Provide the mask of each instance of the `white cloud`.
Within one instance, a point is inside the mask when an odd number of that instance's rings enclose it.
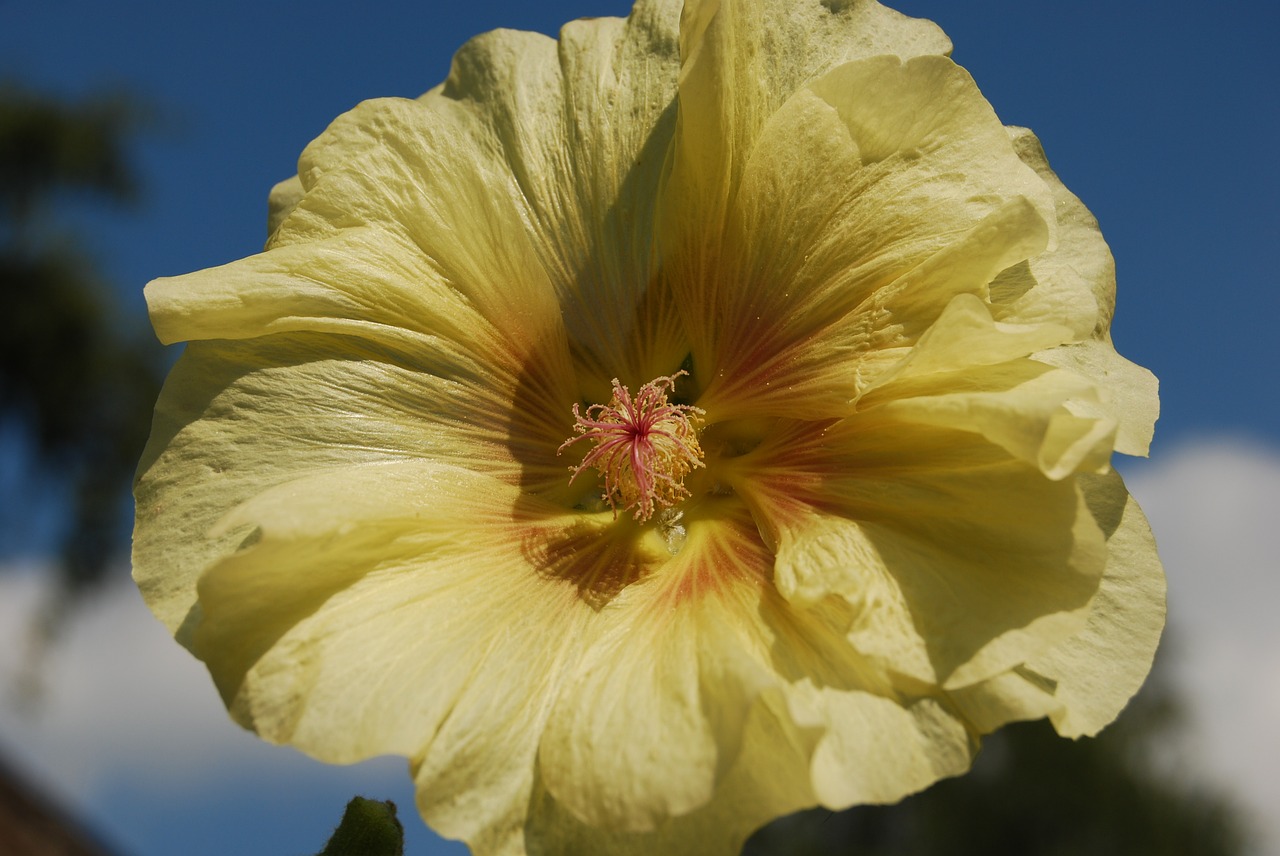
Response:
[[[42,692],[32,699],[15,698],[12,687],[29,649],[30,616],[43,604],[45,593],[40,575],[26,573],[0,578],[1,675],[9,692],[0,727],[6,746],[59,790],[80,801],[104,786],[103,777],[121,775],[159,790],[183,786],[192,770],[251,764],[256,760],[255,740],[228,721],[203,668],[173,642],[141,602],[136,590],[122,579],[70,620],[65,638],[43,654],[38,673]]]
[[[1197,761],[1210,779],[1253,810],[1255,822],[1265,837],[1260,852],[1280,855],[1280,778],[1274,773],[1280,750],[1280,621],[1276,620],[1280,588],[1280,452],[1249,441],[1223,440],[1188,445],[1125,469],[1128,485],[1151,520],[1169,580],[1169,625],[1173,675],[1185,697]]]

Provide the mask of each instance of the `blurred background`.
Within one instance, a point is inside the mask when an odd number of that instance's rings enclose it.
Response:
[[[0,0],[0,616],[0,778],[48,801],[111,854],[310,854],[320,849],[350,796],[359,793],[400,803],[411,854],[465,854],[418,823],[403,760],[384,759],[350,768],[326,767],[256,740],[230,723],[205,673],[149,615],[128,578],[129,480],[146,433],[157,385],[173,356],[153,343],[140,291],[146,280],[223,263],[261,250],[267,189],[294,172],[297,155],[336,116],[369,96],[416,96],[445,77],[452,52],[470,36],[500,25],[549,33],[573,17],[627,14],[623,0],[351,3]],[[806,813],[777,822],[749,842],[750,854],[1280,854],[1280,629],[1272,614],[1280,598],[1280,347],[1278,110],[1280,7],[1263,0],[1046,4],[1011,0],[898,0],[898,10],[938,21],[1002,119],[1037,131],[1057,172],[1097,215],[1117,258],[1120,288],[1114,335],[1119,350],[1161,377],[1163,410],[1150,460],[1116,462],[1153,522],[1170,580],[1170,623],[1155,677],[1118,723],[1094,741],[1060,742],[1038,723],[1014,727],[989,741],[973,773],[892,807]]]

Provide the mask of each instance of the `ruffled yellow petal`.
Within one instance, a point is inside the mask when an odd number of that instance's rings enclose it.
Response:
[[[741,509],[690,521],[687,539],[679,554],[652,578],[629,589],[601,613],[601,633],[593,637],[552,711],[539,758],[548,800],[530,824],[547,824],[552,840],[617,842],[621,852],[656,852],[691,854],[719,852],[718,841],[729,839],[725,853],[764,820],[815,801],[838,808],[857,802],[889,802],[966,768],[975,746],[964,724],[942,701],[899,691],[889,676],[845,639],[852,610],[839,597],[804,606],[786,602],[766,577],[772,559]],[[627,830],[627,836],[590,830]]]
[[[240,341],[191,342],[173,370],[157,405],[151,438],[140,464],[136,488],[137,518],[134,540],[134,574],[150,605],[172,630],[178,629],[195,600],[194,581],[205,567],[235,547],[236,540],[208,535],[221,516],[269,487],[316,472],[357,463],[412,460],[467,461],[473,469],[537,490],[540,483],[550,492],[566,489],[564,463],[554,455],[554,445],[572,421],[563,399],[554,425],[540,422],[541,409],[511,410],[512,400],[534,400],[532,382],[493,370],[455,351],[462,365],[447,367],[425,336],[421,347],[391,349],[383,343],[327,334],[291,333]]]
[[[1047,187],[1015,154],[1005,131],[966,73],[943,57],[920,57],[904,62],[890,55],[841,65],[795,94],[764,124],[746,161],[715,258],[679,270],[677,296],[691,308],[695,365],[715,366],[701,403],[711,414],[783,414],[801,406],[816,417],[847,414],[854,399],[935,321],[954,296],[966,293],[986,297],[989,283],[1005,269],[1040,252],[1047,244],[1052,206]]]
[[[1021,358],[1041,347],[1069,338],[1068,328],[1055,324],[1015,325],[993,321],[987,307],[970,294],[956,297],[908,355],[884,373],[857,404],[864,410],[880,408],[906,421],[976,432],[1002,447],[1017,458],[1038,467],[1046,476],[1057,480],[1078,471],[1100,471],[1107,468],[1117,426],[1108,409],[1100,404],[1106,380],[1095,381],[1074,371],[1050,369],[1040,358],[1059,349],[1036,353],[1036,359]]]
[[[1062,704],[1054,698],[1055,688],[1054,683],[1022,666],[1018,665],[1008,671],[971,685],[952,690],[950,698],[960,716],[964,718],[976,732],[983,734],[990,733],[1011,722],[1046,718],[1061,712]]]
[[[517,364],[532,347],[514,348],[505,331],[483,313],[483,309],[443,278],[429,257],[395,230],[376,226],[350,227],[327,237],[302,244],[280,245],[270,251],[218,267],[150,282],[145,290],[153,326],[164,343],[210,339],[243,339],[285,332],[319,332],[358,337],[402,351],[428,353],[451,346],[455,362],[487,362],[496,366]],[[522,335],[516,342],[528,342],[531,337]],[[555,336],[554,326],[545,333]]]
[[[1064,325],[1048,322],[1033,324],[1016,324],[994,321],[987,305],[971,294],[962,294],[951,300],[933,325],[927,329],[907,355],[870,388],[882,387],[894,381],[923,380],[933,376],[946,376],[953,381],[958,373],[970,369],[990,367],[1015,361],[1040,350],[1069,340],[1071,333]]]
[[[384,248],[426,282],[419,292],[410,279],[379,302],[392,308],[413,297],[428,302],[442,291],[451,291],[517,344],[557,335],[562,326],[554,290],[541,264],[518,182],[495,149],[480,119],[458,102],[380,99],[363,103],[334,122],[299,158],[299,177],[305,193],[275,233],[266,257],[290,245],[311,245],[345,231],[366,225],[395,241]],[[340,288],[359,287],[325,280],[323,285]],[[376,263],[376,256],[362,255],[365,264]]]
[[[1129,361],[1117,353],[1109,335],[1035,354],[1036,361],[1067,370],[1091,382],[1094,392],[1086,396],[1068,399],[1064,404],[1070,412],[1078,417],[1110,422],[1116,426],[1114,445],[1115,451],[1132,455],[1147,455],[1159,411],[1157,379],[1150,371]]]
[[[669,157],[670,173],[661,191],[659,241],[666,276],[684,310],[686,329],[695,351],[695,367],[707,366],[707,348],[715,341],[720,295],[739,286],[720,269],[734,257],[730,247],[725,246],[725,232],[740,184],[763,129],[787,99],[811,81],[847,62],[879,55],[906,57],[948,53],[951,43],[931,22],[909,19],[874,2],[819,3],[815,0],[773,4],[756,0],[705,0],[686,4],[681,21],[680,47],[681,61],[677,129]],[[771,214],[786,219],[793,215],[772,204]]]
[[[967,771],[977,750],[977,742],[962,720],[948,706],[933,698],[887,698],[827,689],[818,692],[827,733],[815,753],[812,776],[818,803],[836,810],[859,804],[881,804],[895,802],[942,779]]]
[[[1055,696],[1064,709],[1051,717],[1058,732],[1067,738],[1095,734],[1111,722],[1140,687],[1148,674],[1163,629],[1165,616],[1165,576],[1147,520],[1116,473],[1081,479],[1090,510],[1107,533],[1108,565],[1098,594],[1092,603],[1085,629],[1063,644],[1028,661],[1027,668],[1055,683]]]
[[[1079,199],[1066,188],[1050,167],[1038,139],[1026,128],[1005,127],[1017,156],[1043,180],[1052,194],[1056,242],[1053,247],[1020,265],[1006,270],[992,286],[992,301],[1000,319],[1028,323],[1050,321],[1071,326],[1074,338],[1079,341],[1106,330],[1110,324],[1115,298],[1115,266],[1110,250],[1102,236],[1096,220]]]
[[[283,222],[298,204],[305,192],[300,180],[296,175],[273,186],[268,196],[268,219],[267,224],[268,246]]]
[[[1113,721],[1146,678],[1162,632],[1165,614],[1165,580],[1148,524],[1116,473],[1111,473],[1080,480],[1092,514],[1107,534],[1108,565],[1083,630],[1051,649],[1033,657],[1008,673],[953,693],[953,699],[964,716],[982,731],[990,731],[1010,721],[1049,716],[1058,732],[1067,737],[1092,736]]]
[[[694,812],[669,818],[649,832],[628,832],[583,823],[544,791],[532,802],[526,838],[538,846],[501,852],[534,852],[644,856],[659,853],[675,856],[735,856],[748,836],[766,820],[820,803],[838,809],[853,800],[890,801],[968,767],[974,744],[964,725],[933,702],[906,704],[863,693],[840,693],[808,686],[791,691],[794,702],[780,703],[766,696],[748,711],[743,729],[742,749],[719,779],[714,799]],[[831,732],[818,747],[814,743],[824,727]]]
[[[312,359],[351,358],[350,351],[364,351],[381,360],[425,375],[420,382],[451,391],[420,402],[417,420],[424,426],[436,420],[471,423],[479,433],[506,431],[510,426],[494,415],[506,413],[524,426],[517,434],[543,466],[553,463],[544,448],[562,440],[566,423],[563,413],[579,396],[572,375],[567,344],[557,312],[539,313],[535,302],[517,333],[507,327],[500,310],[488,315],[483,303],[440,276],[436,263],[396,232],[379,226],[349,227],[329,237],[305,243],[281,245],[265,253],[216,268],[150,283],[146,291],[153,324],[164,341],[253,338],[285,333],[311,333]],[[518,400],[521,408],[510,414],[510,401]],[[293,359],[306,362],[301,351]]]
[[[533,783],[535,751],[563,675],[570,672],[600,612],[579,590],[580,577],[565,577],[545,546],[568,536],[582,539],[573,569],[586,572],[594,556],[597,579],[615,570],[606,527],[577,521],[497,480],[450,466],[410,462],[336,468],[265,491],[233,512],[217,528],[239,537],[245,546],[206,570],[199,582],[200,607],[185,632],[193,651],[206,661],[235,718],[271,741],[289,743],[325,761],[348,762],[388,752],[412,757],[422,810],[429,821],[446,835],[484,842],[512,834],[522,823]]]
[[[903,57],[950,52],[950,41],[931,22],[907,18],[874,2],[823,3],[807,0],[782,4],[753,0],[697,0],[685,4],[681,19],[678,129],[671,155],[671,177],[666,187],[663,208],[676,247],[687,241],[712,249],[727,207],[762,127],[785,101],[802,86],[845,62],[885,54]]]
[[[471,40],[455,57],[448,81],[421,99],[428,105],[441,104],[468,111],[482,130],[483,142],[497,151],[519,192],[523,218],[534,235],[539,262],[554,286],[581,370],[606,387],[613,376],[635,385],[676,369],[686,354],[678,314],[655,278],[651,249],[656,191],[674,124],[674,99],[678,69],[677,36],[678,2],[641,2],[629,18],[574,21],[562,30],[559,42],[534,34],[500,30]]]
[[[750,708],[744,723],[742,749],[718,781],[715,799],[688,814],[671,817],[649,832],[631,832],[585,824],[542,789],[535,791],[525,835],[501,853],[521,854],[536,852],[574,854],[615,854],[619,856],[651,856],[656,853],[674,856],[737,856],[748,836],[768,819],[813,805],[816,801],[811,782],[808,760],[813,751],[814,735],[794,725],[789,712],[765,701]]]
[[[631,588],[606,609],[613,614],[566,687],[550,719],[540,758],[542,777],[550,793],[585,823],[637,831],[652,830],[668,817],[687,813],[711,800],[718,776],[737,752],[742,723],[725,723],[722,717],[743,718],[766,681],[777,681],[757,664],[752,675],[723,660],[735,641],[725,635],[738,623],[739,610],[760,602],[769,559],[749,529],[720,522],[691,523],[684,547],[658,579]]]
[[[553,454],[570,423],[566,409],[580,397],[558,301],[533,251],[513,180],[477,142],[475,123],[463,112],[406,101],[368,102],[333,125],[304,155],[299,180],[305,192],[278,226],[267,253],[219,268],[151,283],[146,291],[154,323],[163,340],[240,339],[298,333],[321,334],[295,341],[289,360],[299,366],[365,360],[416,374],[401,408],[405,426],[413,422],[422,437],[384,446],[393,454],[411,452],[435,435],[435,424],[450,426],[435,441],[454,454],[464,451],[449,436],[472,431],[497,448],[484,450],[484,459],[519,463],[518,477],[533,490],[563,490],[562,467]],[[217,420],[226,411],[184,412],[183,418]],[[348,415],[363,413],[358,395],[346,401]],[[257,463],[229,455],[228,466]],[[396,395],[395,385],[374,394]],[[277,393],[287,403],[288,388]]]
[[[977,389],[957,391],[938,377],[930,388],[884,405],[886,411],[907,422],[972,431],[999,445],[1019,459],[1035,466],[1050,478],[1059,479],[1078,471],[1099,471],[1107,466],[1116,426],[1108,419],[1074,415],[1064,404],[1074,396],[1087,396],[1092,389],[1072,374],[1064,372],[1038,372],[1023,365],[1002,366],[982,373],[970,372]]]
[[[886,669],[935,685],[962,686],[1004,671],[1080,630],[1106,560],[1103,538],[1073,480],[1052,481],[997,446],[965,432],[901,421],[884,409],[828,425],[795,424],[735,463],[733,483],[755,510],[757,522],[777,545],[776,574],[781,592],[801,604],[835,593],[849,600],[856,612],[847,637],[856,649]]]
[[[1146,455],[1159,411],[1156,378],[1148,371],[1119,356],[1108,332],[1115,304],[1115,269],[1112,257],[1093,216],[1051,171],[1039,141],[1025,128],[1007,128],[1019,156],[1046,182],[1053,194],[1056,213],[1056,246],[1023,264],[1007,269],[991,286],[993,310],[997,318],[1023,323],[1044,321],[1072,325],[1074,346],[1049,351],[1037,356],[1041,361],[1074,371],[1096,382],[1101,395],[1097,402],[1071,402],[1071,406],[1085,412],[1102,413],[1117,423],[1116,451],[1127,454]]]

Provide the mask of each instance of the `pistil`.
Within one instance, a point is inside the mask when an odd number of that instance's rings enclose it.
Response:
[[[617,515],[619,509],[632,512],[637,521],[646,522],[660,509],[670,508],[690,496],[682,481],[693,469],[703,466],[703,453],[697,438],[697,430],[704,412],[695,406],[669,403],[668,394],[684,371],[645,383],[634,396],[615,378],[612,382],[612,397],[609,403],[590,405],[584,414],[576,403],[573,407],[575,435],[560,446],[558,453],[583,439],[595,444],[579,466],[571,467],[571,484],[585,468],[595,468],[604,478],[604,499]]]

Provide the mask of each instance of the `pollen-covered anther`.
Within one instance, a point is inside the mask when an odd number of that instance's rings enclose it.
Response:
[[[616,514],[619,509],[632,512],[636,521],[645,522],[658,510],[671,507],[690,496],[682,481],[691,470],[703,466],[703,453],[697,438],[698,427],[702,420],[703,411],[695,406],[669,403],[668,394],[684,371],[658,378],[643,385],[634,396],[615,378],[612,382],[612,397],[609,403],[590,405],[584,414],[576,403],[573,408],[575,435],[560,446],[558,452],[583,439],[595,443],[579,466],[571,467],[570,483],[587,467],[596,469],[604,477],[604,497]]]

